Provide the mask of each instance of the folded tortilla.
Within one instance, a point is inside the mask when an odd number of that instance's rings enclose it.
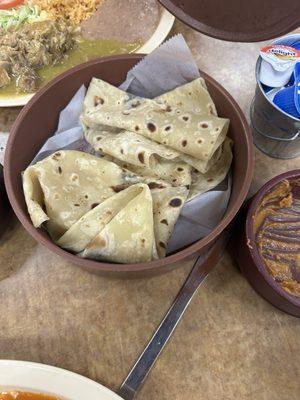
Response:
[[[74,236],[75,242],[77,238],[86,238],[85,243],[81,242],[77,242],[77,246],[69,246],[82,251],[80,256],[84,258],[121,263],[131,263],[148,262],[157,257],[154,233],[153,213],[152,198],[150,190],[147,185],[142,184],[140,185],[134,185],[115,195],[88,213],[77,222],[61,239],[58,243],[64,248],[64,242]],[[109,221],[107,216],[111,212]]]
[[[80,257],[125,263],[141,262],[150,261],[157,258],[157,253],[160,258],[165,256],[168,242],[173,232],[175,224],[187,197],[188,190],[184,188],[170,188],[149,190],[148,186],[144,184],[138,184],[130,187],[108,199],[86,214],[79,220],[58,240],[57,244],[66,249],[76,253],[80,253]]]
[[[180,153],[150,140],[144,137],[129,131],[122,131],[119,133],[115,133],[100,131],[94,128],[85,128],[85,138],[99,154],[103,155],[108,154],[114,158],[114,162],[121,161],[124,167],[128,168],[132,171],[140,175],[153,176],[167,181],[176,186],[183,186],[190,185],[191,181],[191,166],[179,159]]]
[[[137,133],[145,137],[200,160],[207,161],[211,158],[217,148],[221,145],[225,138],[229,127],[229,120],[215,116],[215,111],[212,107],[212,101],[208,93],[199,83],[191,102],[187,102],[186,111],[183,101],[176,100],[181,89],[184,93],[183,100],[186,96],[186,88],[182,86],[174,90],[175,94],[171,92],[154,100],[133,98],[108,84],[100,82],[97,89],[102,91],[94,98],[101,99],[93,102],[90,98],[92,91],[87,93],[87,98],[81,120],[88,126],[97,128],[105,131],[106,127],[118,128]],[[208,96],[204,97],[198,94],[199,87]],[[196,101],[197,97],[199,105],[193,109],[191,105]],[[90,103],[98,105],[89,108]],[[168,100],[161,100],[164,96]]]
[[[125,106],[128,102],[134,98],[136,103],[142,99],[136,98],[109,84],[99,79],[93,78],[90,84],[84,103],[84,110],[82,115],[82,119],[88,126],[93,125],[95,129],[86,130],[91,134],[85,136],[87,140],[96,150],[102,147],[104,152],[108,151],[107,141],[110,145],[108,154],[114,157],[120,159],[120,145],[118,137],[123,130],[111,127],[105,127],[88,122],[88,118],[85,117],[87,111],[92,109],[100,111],[105,100],[108,108],[113,108],[116,104]],[[175,108],[180,107],[186,111],[196,110],[197,113],[217,115],[215,106],[202,78],[200,78],[178,88],[154,99],[162,105],[174,107]],[[199,159],[187,154],[182,153],[164,145],[156,143],[151,140],[149,141],[156,145],[155,151],[152,155],[152,158],[159,157],[160,165],[164,163],[165,154],[169,155],[165,158],[169,161],[171,158],[174,162],[183,161],[203,173],[207,172],[214,161],[214,157],[206,159]],[[134,144],[135,139],[126,132],[126,136],[127,142],[134,160],[138,160],[138,155],[137,150]],[[149,139],[143,138],[135,132],[135,137],[142,141],[138,151],[147,151]],[[225,138],[224,132],[219,137],[215,145],[216,151],[221,148],[221,144]],[[153,174],[164,179],[165,177],[159,175],[152,165]],[[101,143],[97,143],[95,136],[101,141]],[[130,162],[134,165],[139,166],[136,162]],[[129,162],[129,160],[124,160],[124,155],[121,160]],[[124,129],[121,137],[125,136]],[[173,169],[176,170],[176,165]]]
[[[190,111],[195,112],[198,114],[209,114],[217,116],[217,111],[214,103],[207,89],[204,78],[198,78],[184,85],[178,87],[173,90],[163,94],[155,99],[159,103],[171,106],[177,108],[182,108],[186,111]]]
[[[192,176],[192,182],[190,191],[188,199],[189,200],[214,188],[220,184],[226,177],[230,170],[233,158],[232,149],[233,142],[230,138],[226,138],[224,143],[222,146],[222,151],[220,151],[217,158],[215,162],[207,172],[203,174],[197,171],[193,171]]]
[[[34,165],[27,168],[23,175],[23,185],[25,198],[30,216],[35,227],[39,227],[44,223],[52,238],[57,239],[62,235],[80,218],[90,210],[111,196],[131,185],[141,182],[148,184],[151,188],[155,187],[164,188],[170,186],[167,182],[139,176],[122,168],[114,163],[79,151],[68,150],[57,152]]]
[[[189,191],[186,187],[174,187],[172,188],[166,188],[161,190],[157,189],[152,190],[154,221],[154,230],[156,239],[157,251],[160,259],[161,258],[165,257],[168,243],[180,214],[188,195]]]
[[[78,151],[67,150],[57,152],[34,165],[27,168],[23,175],[23,185],[25,198],[30,216],[35,227],[40,227],[43,223],[53,239],[58,245],[83,257],[119,262],[139,262],[148,261],[164,255],[167,244],[179,215],[189,193],[189,189],[185,187],[173,187],[166,182],[149,177],[137,175],[104,158],[100,158]],[[138,238],[146,239],[139,242]],[[116,243],[120,244],[117,250]],[[105,246],[103,239],[105,235]]]

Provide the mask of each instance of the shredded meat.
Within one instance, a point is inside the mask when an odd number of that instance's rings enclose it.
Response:
[[[16,78],[18,91],[29,92],[37,91],[40,79],[37,71],[44,66],[50,65],[54,65],[61,60],[70,49],[74,46],[76,33],[70,25],[63,21],[44,21],[31,24],[26,24],[20,28],[14,29],[14,28],[4,31],[0,30],[0,88],[10,83],[12,77]]]

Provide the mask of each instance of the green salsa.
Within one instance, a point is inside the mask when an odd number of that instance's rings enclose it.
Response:
[[[123,44],[117,41],[111,40],[98,40],[94,41],[86,40],[81,38],[76,44],[74,48],[69,52],[65,56],[60,62],[53,66],[53,65],[44,67],[39,70],[39,74],[42,80],[41,83],[41,87],[58,75],[75,66],[93,59],[107,55],[132,53],[140,47],[140,43],[130,44]],[[0,98],[10,98],[28,94],[23,92],[18,92],[16,88],[16,81],[12,80],[10,84],[0,89]]]

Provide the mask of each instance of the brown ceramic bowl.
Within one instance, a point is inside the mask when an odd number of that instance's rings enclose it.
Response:
[[[237,237],[238,244],[235,242],[235,252],[237,261],[243,274],[258,294],[279,309],[289,314],[300,317],[300,298],[291,295],[280,286],[268,272],[260,256],[255,243],[255,238],[253,226],[253,218],[262,200],[271,189],[285,179],[300,178],[300,170],[293,170],[275,177],[264,185],[252,199],[249,206],[246,211],[246,219],[244,218],[240,228],[241,229]]]
[[[6,228],[8,223],[9,212],[10,208],[9,209],[9,204],[6,193],[4,183],[3,168],[1,164],[0,167],[0,236],[2,235]]]
[[[297,28],[300,24],[300,4],[299,0],[288,0],[284,1],[280,0],[228,0],[224,1],[216,0],[159,0],[161,4],[175,16],[186,24],[198,31],[218,39],[237,42],[254,42],[266,40],[281,36]]]
[[[91,271],[101,273],[127,273],[127,275],[141,275],[166,271],[174,267],[174,263],[177,263],[196,253],[203,252],[229,224],[233,219],[240,208],[248,192],[252,177],[253,167],[253,149],[251,133],[247,122],[240,108],[226,90],[205,73],[201,73],[206,80],[210,92],[217,106],[219,114],[227,117],[231,120],[230,135],[234,140],[233,189],[228,209],[222,221],[208,236],[181,250],[163,259],[146,263],[126,265],[97,262],[80,258],[60,248],[54,244],[43,230],[34,228],[29,217],[24,199],[21,178],[21,173],[28,165],[49,136],[56,130],[59,112],[63,109],[77,90],[83,84],[88,85],[92,77],[98,77],[115,85],[119,85],[126,77],[127,72],[141,59],[142,55],[126,55],[102,58],[76,67],[56,78],[42,89],[21,112],[12,128],[6,150],[5,167],[5,179],[8,195],[13,208],[17,216],[28,232],[40,243],[69,261]]]

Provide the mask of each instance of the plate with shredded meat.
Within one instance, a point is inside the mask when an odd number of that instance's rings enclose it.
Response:
[[[138,52],[148,53],[155,49],[166,37],[172,28],[174,17],[161,7],[156,0],[19,0],[17,5],[12,1],[12,7],[6,6],[2,8],[0,3],[0,106],[4,107],[25,105],[34,94],[48,82],[58,75],[71,68],[82,63],[107,55]]]

